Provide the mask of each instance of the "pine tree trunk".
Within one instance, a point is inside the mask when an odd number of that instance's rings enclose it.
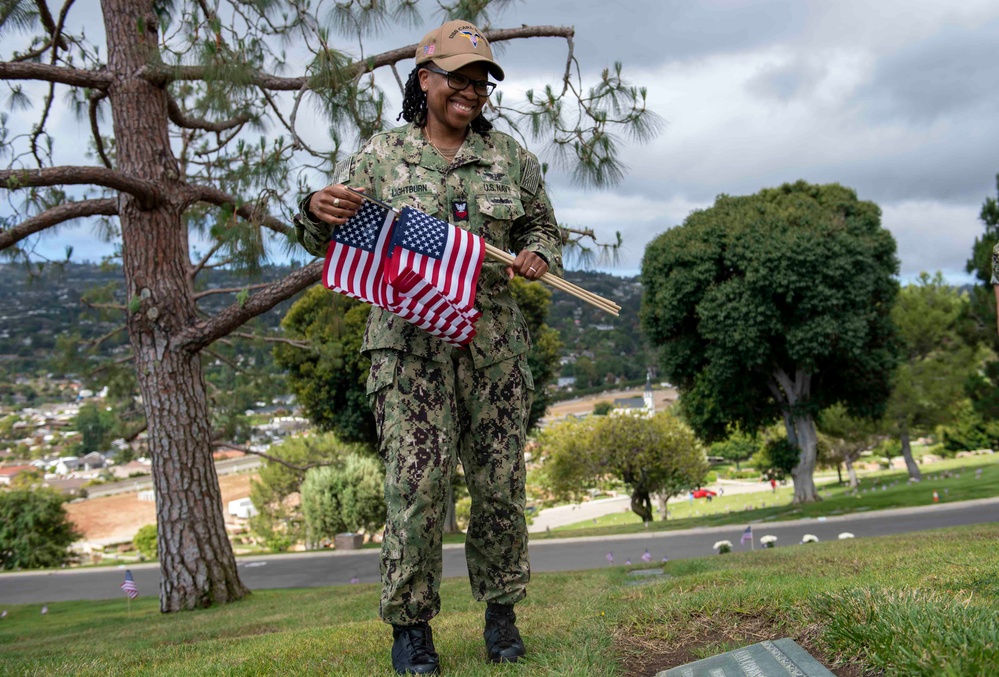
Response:
[[[921,472],[912,455],[909,431],[907,425],[902,425],[900,434],[901,450],[907,467],[909,478],[915,481],[921,481]]]
[[[163,194],[160,200],[120,193],[119,210],[123,244],[123,267],[129,300],[128,331],[147,420],[156,499],[161,576],[160,607],[164,613],[238,600],[248,593],[239,579],[231,546],[225,531],[220,492],[212,457],[211,433],[205,383],[198,354],[172,345],[171,341],[180,331],[198,321],[193,297],[186,275],[190,262],[177,165],[169,143],[166,91],[139,77],[140,69],[157,55],[157,18],[150,0],[102,0],[108,48],[108,69],[119,77],[108,93],[114,120],[118,172],[155,183]]]

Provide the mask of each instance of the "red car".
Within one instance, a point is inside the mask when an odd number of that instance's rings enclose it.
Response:
[[[717,493],[713,491],[706,489],[700,488],[696,489],[692,492],[694,498],[712,498],[717,496]]]

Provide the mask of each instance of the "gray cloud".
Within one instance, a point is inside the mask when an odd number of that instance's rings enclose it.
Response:
[[[949,115],[981,114],[991,109],[992,116],[999,107],[999,90],[994,86],[999,80],[999,19],[975,26],[944,25],[938,32],[916,43],[907,45],[885,55],[878,61],[870,83],[857,91],[853,101],[871,121],[883,121],[887,118],[916,124],[929,125]]]

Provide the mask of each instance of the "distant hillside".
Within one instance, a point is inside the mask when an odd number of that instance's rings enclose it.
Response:
[[[642,296],[642,289],[638,277],[620,277],[600,272],[568,271],[565,277],[574,284],[617,303],[621,308],[619,317],[614,317],[566,293],[553,291],[549,325],[558,330],[564,344],[562,377],[576,377],[576,388],[610,384],[620,378],[628,380],[644,379],[648,368],[656,363],[644,344],[639,325],[639,312]]]
[[[110,333],[121,325],[116,314],[102,313],[88,308],[80,301],[85,291],[103,288],[106,303],[125,304],[124,282],[120,268],[71,263],[29,272],[21,265],[0,264],[0,275],[5,282],[0,287],[0,381],[13,381],[17,375],[37,375],[57,370],[55,366],[63,350],[59,342],[92,340]],[[641,289],[637,277],[623,278],[604,273],[575,271],[567,273],[567,279],[581,287],[618,303],[622,308],[619,318],[615,318],[566,293],[553,291],[549,325],[558,330],[565,346],[563,376],[575,376],[582,387],[612,382],[620,378],[643,379],[650,361],[646,355],[639,330],[638,313],[641,300]],[[212,271],[205,285],[209,288],[228,288],[279,279],[291,271],[290,267],[264,267],[255,278],[224,271]],[[294,300],[281,304],[256,320],[260,326],[275,327]],[[122,332],[102,345],[102,354],[113,355],[126,351],[127,337]],[[218,310],[235,301],[234,293],[207,297],[202,305],[208,311]],[[269,347],[259,347],[258,362],[270,359]]]
[[[72,338],[84,341],[97,339],[121,326],[120,314],[99,311],[88,308],[81,301],[84,294],[95,289],[103,290],[101,302],[120,305],[125,303],[124,280],[121,268],[72,263],[29,270],[20,265],[0,264],[0,354],[0,381],[16,375],[33,375],[53,370],[58,354],[62,352],[60,344]],[[267,267],[261,270],[260,275],[253,278],[224,271],[211,271],[206,280],[199,280],[204,288],[227,288],[279,279],[288,273],[290,268]],[[201,305],[206,311],[217,311],[234,302],[236,294],[221,294],[207,297]],[[264,326],[277,326],[291,302],[285,302],[256,320]],[[122,352],[127,342],[126,333],[122,332],[102,344],[102,353],[110,355]]]

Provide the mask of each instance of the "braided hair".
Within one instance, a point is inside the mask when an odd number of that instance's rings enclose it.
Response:
[[[418,72],[426,66],[419,65],[412,70],[405,85],[402,110],[396,120],[403,119],[408,122],[414,122],[421,127],[426,123],[428,110],[427,103],[427,96],[420,86]],[[493,128],[492,124],[480,113],[470,124],[471,129],[480,134],[486,134]]]

